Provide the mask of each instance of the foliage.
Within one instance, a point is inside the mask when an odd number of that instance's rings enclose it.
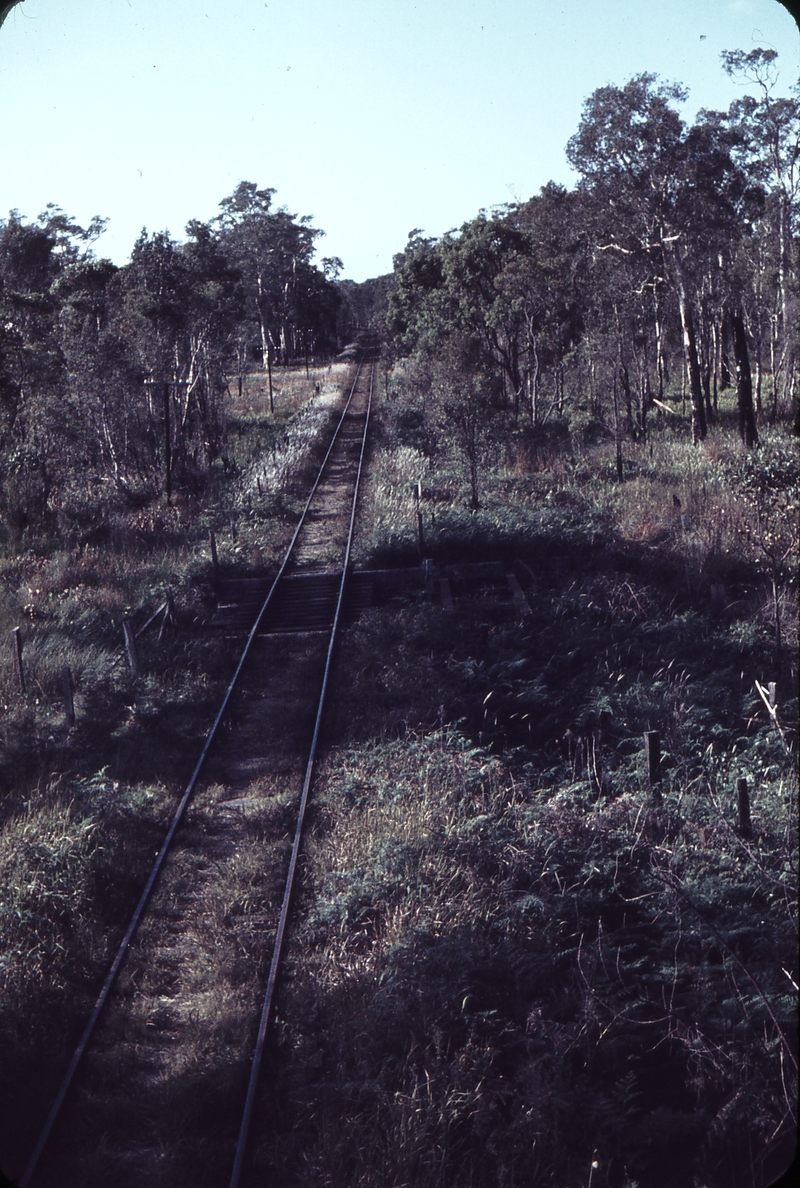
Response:
[[[191,221],[183,245],[164,232],[140,234],[127,265],[120,269],[94,256],[91,245],[104,226],[97,217],[85,230],[52,205],[32,224],[13,211],[0,227],[0,518],[13,538],[56,522],[64,530],[99,519],[94,474],[108,479],[130,505],[147,504],[162,493],[195,492],[208,480],[211,467],[226,451],[225,403],[230,375],[236,375],[240,397],[260,326],[262,344],[285,364],[335,350],[339,300],[333,282],[338,262],[324,259],[321,270],[311,260],[319,232],[283,209],[271,210],[271,194],[243,181],[212,225]]]
[[[585,408],[617,438],[618,472],[623,469],[622,440],[647,436],[647,414],[689,390],[693,441],[703,440],[718,411],[718,394],[736,377],[741,433],[749,448],[758,440],[752,404],[773,423],[797,404],[796,262],[790,246],[796,240],[798,201],[797,145],[798,101],[774,97],[774,51],[722,55],[724,66],[760,91],[736,102],[727,113],[701,111],[691,128],[679,116],[686,90],[641,73],[623,86],[603,86],[587,99],[579,127],[566,152],[580,179],[573,193],[551,184],[527,202],[479,216],[436,241],[414,232],[397,258],[386,323],[395,357],[438,356],[453,335],[468,336],[484,367],[501,386],[514,424],[525,410],[534,426],[554,415],[577,417]],[[770,410],[765,409],[765,384],[771,387]],[[756,358],[753,396],[750,354]]]
[[[19,691],[10,651],[0,661],[0,854],[2,1107],[11,1124],[2,1159],[23,1162],[48,1088],[54,1087],[143,879],[234,660],[229,643],[194,632],[213,606],[208,531],[225,570],[268,574],[290,533],[347,367],[311,362],[386,313],[391,330],[362,505],[358,566],[497,561],[525,586],[524,614],[503,586],[468,592],[454,576],[455,613],[422,596],[366,613],[348,628],[324,730],[329,748],[312,800],[294,934],[257,1114],[254,1172],[283,1184],[589,1185],[593,1188],[765,1188],[786,1165],[792,1141],[796,1083],[797,458],[784,423],[796,395],[796,100],[775,98],[772,53],[726,54],[725,63],[757,92],[686,127],[678,110],[684,92],[647,74],[590,96],[569,151],[582,176],[573,192],[551,184],[528,202],[480,216],[437,241],[413,232],[389,282],[338,282],[339,261],[312,262],[318,231],[273,202],[274,192],[242,181],[211,224],[190,223],[185,243],[143,231],[124,269],[92,256],[93,235],[52,206],[32,225],[13,212],[0,227],[0,631],[21,625],[26,691]],[[208,775],[119,986],[121,1007],[92,1056],[59,1157],[74,1160],[76,1183],[213,1184],[228,1173],[259,990],[293,822],[289,753],[306,728],[303,707],[289,697],[236,722],[271,753],[272,773],[235,800]],[[122,661],[120,619],[143,626],[169,587],[176,597],[178,629],[140,635],[141,676],[134,682]],[[752,358],[758,439],[738,436],[743,396],[741,351],[730,358],[736,318]],[[661,732],[662,780],[650,788],[641,734]],[[65,666],[72,672],[78,724],[67,727],[61,701]],[[751,791],[751,827],[739,817],[737,780]],[[303,672],[313,671],[313,647],[292,643]],[[264,650],[264,671],[282,671],[278,644]]]

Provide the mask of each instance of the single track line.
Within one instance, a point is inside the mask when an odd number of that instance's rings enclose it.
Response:
[[[370,372],[368,401],[352,503],[346,548],[333,623],[330,634],[323,677],[319,695],[315,722],[300,800],[291,855],[260,1020],[229,1188],[238,1188],[241,1178],[265,1044],[268,1032],[285,936],[315,762],[334,652],[337,641],[351,552],[359,491],[371,409],[374,374],[374,362]]]
[[[174,813],[168,831],[156,857],[143,890],[69,1064],[20,1181],[20,1188],[30,1188],[36,1170],[115,983],[121,967],[171,848],[176,833],[195,790],[199,777],[237,684],[246,660],[281,579],[290,563],[294,550],[350,409],[363,367],[361,358],[346,403],[278,572],[251,628],[237,664],[186,788]],[[354,503],[342,580],[337,608],[337,621],[341,602],[345,575],[349,559],[355,511]],[[359,479],[364,448],[362,444],[358,475]],[[373,361],[370,379],[370,397],[372,390]],[[330,666],[326,665],[325,684]]]

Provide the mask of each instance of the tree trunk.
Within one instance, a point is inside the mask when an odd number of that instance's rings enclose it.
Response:
[[[720,369],[721,349],[721,328],[719,319],[715,318],[712,329],[713,343],[713,405],[715,412],[718,411],[718,393]]]
[[[618,370],[619,379],[624,397],[625,405],[625,419],[626,431],[629,437],[635,439],[635,430],[633,416],[629,373],[626,364],[620,360]]]
[[[615,429],[616,461],[616,470],[618,482],[622,482],[623,476],[622,434],[620,420],[619,410],[618,391],[617,372],[615,369],[613,380],[613,402]]]
[[[168,381],[163,381],[165,444],[165,491],[167,503],[171,504],[172,472],[172,452],[170,406],[170,386]]]
[[[684,355],[689,378],[692,418],[692,440],[696,444],[707,436],[707,426],[695,332],[688,297],[688,289],[686,276],[678,250],[673,246],[670,252],[676,282],[683,335]]]
[[[266,349],[266,365],[268,376],[269,402],[270,414],[272,415],[274,411],[273,380],[272,375],[271,350],[269,340],[267,340]]]
[[[663,402],[665,384],[668,378],[665,365],[664,350],[664,339],[658,297],[654,288],[653,293],[654,315],[654,323],[656,343],[656,364],[658,387],[658,399]]]
[[[642,441],[646,443],[647,435],[647,414],[652,404],[652,397],[647,346],[647,337],[646,332],[643,337],[643,345],[640,384],[640,422],[639,427]]]
[[[758,441],[753,404],[753,393],[751,372],[745,328],[741,308],[731,312],[731,323],[734,354],[737,378],[737,398],[740,435],[747,449],[751,449]]]
[[[531,419],[531,423],[535,425],[538,424],[539,416],[538,404],[539,386],[539,359],[535,335],[531,337],[531,346],[533,362],[533,368],[530,374],[530,386],[531,402],[530,407]]]
[[[273,388],[272,375],[270,340],[265,318],[262,309],[260,299],[257,304],[261,337],[262,361],[262,367],[267,371],[269,392],[270,414],[274,412]],[[261,279],[259,276],[259,294],[261,294]]]
[[[778,316],[775,312],[771,318],[770,347],[770,359],[772,394],[772,405],[768,417],[768,423],[773,426],[777,418],[778,400],[777,353]]]

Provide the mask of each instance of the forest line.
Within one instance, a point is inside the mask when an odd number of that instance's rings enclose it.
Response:
[[[798,200],[800,196],[800,89],[788,98],[777,95],[777,54],[771,49],[723,53],[723,69],[750,90],[723,112],[701,110],[690,127],[679,115],[687,90],[643,72],[623,86],[602,86],[587,99],[579,127],[567,146],[567,158],[580,177],[572,191],[551,182],[530,200],[487,213],[436,240],[415,231],[396,260],[388,302],[388,324],[395,355],[422,358],[434,366],[434,386],[450,394],[472,376],[463,405],[476,428],[493,408],[509,408],[535,425],[566,415],[600,422],[618,438],[645,436],[648,411],[664,414],[666,397],[689,399],[693,441],[703,440],[718,411],[720,391],[735,386],[741,435],[748,448],[757,442],[757,418],[773,424],[795,406],[798,376]]]
[[[101,490],[133,507],[178,489],[197,490],[217,459],[225,463],[226,397],[252,368],[262,369],[274,409],[273,366],[331,356],[364,324],[382,331],[391,359],[412,358],[441,397],[446,431],[476,471],[486,426],[581,422],[590,434],[615,438],[620,478],[624,440],[646,437],[648,414],[674,414],[676,397],[690,410],[692,439],[701,442],[719,411],[719,393],[735,387],[741,438],[749,448],[758,440],[758,424],[792,416],[798,387],[798,211],[800,207],[800,89],[781,97],[776,52],[757,49],[723,53],[723,68],[746,89],[726,112],[700,111],[691,127],[679,115],[686,89],[647,73],[592,93],[566,155],[580,177],[572,191],[550,182],[535,197],[479,216],[437,239],[414,230],[389,275],[359,284],[339,279],[343,263],[335,257],[314,260],[321,231],[274,203],[275,190],[242,181],[210,222],[189,221],[185,242],[143,230],[123,268],[95,255],[93,246],[105,223],[97,217],[84,229],[52,203],[33,223],[13,211],[0,225],[0,517],[10,537],[51,525],[72,529],[95,517]]]

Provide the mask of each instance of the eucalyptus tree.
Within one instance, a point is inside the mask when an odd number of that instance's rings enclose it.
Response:
[[[147,439],[154,461],[160,456],[163,470],[163,488],[168,501],[171,499],[175,426],[172,406],[182,377],[179,373],[180,345],[187,328],[187,311],[190,295],[188,271],[185,258],[178,243],[166,232],[156,232],[151,237],[144,228],[134,246],[130,262],[122,271],[122,331],[141,370],[147,413]]]
[[[51,287],[58,309],[58,340],[66,371],[68,386],[79,407],[83,450],[95,473],[112,477],[121,492],[130,498],[132,470],[143,478],[138,442],[141,432],[141,411],[137,406],[142,377],[131,359],[127,343],[116,326],[120,292],[117,267],[108,260],[87,257],[67,265]]]
[[[272,365],[274,357],[285,363],[291,354],[297,354],[299,342],[308,341],[309,327],[300,325],[303,314],[308,314],[308,292],[315,287],[320,291],[323,282],[333,284],[312,264],[316,240],[323,233],[311,226],[309,217],[297,218],[284,208],[272,209],[273,188],[259,189],[254,183],[242,181],[232,195],[220,202],[221,212],[213,224],[231,264],[239,270],[246,295],[247,306],[258,327],[263,368],[268,374],[271,411],[273,407]],[[326,300],[333,303],[334,299],[326,291]]]
[[[771,420],[776,418],[780,377],[785,395],[791,392],[798,360],[798,285],[796,250],[800,212],[800,83],[795,82],[791,98],[776,95],[778,79],[777,52],[759,47],[751,51],[725,51],[721,56],[724,69],[730,76],[750,84],[757,91],[734,101],[725,117],[729,127],[740,134],[740,164],[766,189],[767,197],[761,217],[754,221],[755,249],[751,254],[751,304],[753,328],[757,335],[766,319],[772,383]]]
[[[393,283],[388,299],[386,321],[390,348],[397,356],[404,357],[416,353],[433,353],[444,336],[453,316],[448,295],[445,290],[442,252],[438,241],[426,236],[417,228],[410,232],[405,249],[394,257]]]
[[[148,428],[147,437],[154,460],[160,455],[166,496],[171,497],[174,473],[185,484],[199,464],[212,462],[220,451],[224,430],[220,405],[227,374],[235,357],[236,323],[242,312],[237,292],[238,276],[222,244],[207,225],[193,220],[188,226],[189,240],[181,246],[166,233],[141,234],[134,247],[130,263],[121,273],[122,298],[119,325],[132,357],[140,368]]]
[[[675,107],[686,99],[686,90],[675,84],[662,84],[651,74],[641,74],[622,87],[600,87],[585,103],[581,125],[566,147],[569,161],[582,176],[581,185],[613,214],[613,229],[608,242],[597,245],[598,249],[639,255],[645,265],[645,284],[667,283],[676,297],[682,330],[684,360],[690,383],[693,439],[697,442],[707,434],[707,421],[696,333],[697,267],[704,237],[710,224],[734,231],[737,204],[747,185],[731,154],[732,147],[716,122],[701,121],[688,131]]]
[[[525,250],[509,261],[506,268],[506,288],[515,295],[525,321],[525,379],[531,421],[536,424],[542,419],[540,393],[543,377],[549,372],[552,380],[553,398],[544,419],[557,409],[563,413],[565,359],[583,337],[584,329],[587,234],[584,196],[550,182],[528,201],[509,209],[506,220],[525,236]]]
[[[445,236],[440,243],[444,289],[454,330],[473,339],[480,361],[498,376],[505,396],[510,396],[516,414],[523,386],[523,354],[525,349],[527,324],[523,298],[518,281],[529,247],[527,237],[505,219],[482,215],[461,227],[460,234]]]
[[[534,339],[532,328],[537,316],[526,284],[529,238],[506,217],[481,215],[435,242],[413,233],[405,252],[395,258],[395,286],[389,300],[388,326],[396,348],[404,355],[413,351],[436,354],[453,335],[473,343],[471,354],[499,382],[516,415],[525,383],[526,353]]]
[[[97,219],[85,230],[52,204],[32,223],[28,223],[14,210],[0,225],[0,456],[2,463],[0,498],[4,519],[17,532],[40,521],[47,513],[53,487],[67,469],[81,439],[80,412],[70,392],[68,374],[58,332],[59,299],[53,289],[64,270],[85,257],[104,223]]]
[[[227,389],[227,378],[237,354],[238,329],[243,319],[244,305],[239,272],[232,264],[219,239],[209,225],[194,220],[186,227],[189,238],[183,247],[189,292],[187,307],[186,335],[182,349],[181,424],[183,428],[181,440],[185,441],[191,428],[208,464],[219,455],[224,437],[224,419],[221,414],[222,398]]]

